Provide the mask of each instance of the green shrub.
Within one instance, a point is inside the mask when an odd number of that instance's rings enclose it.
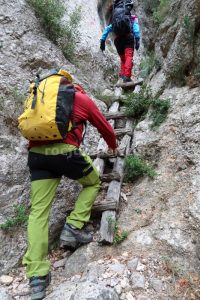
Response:
[[[28,4],[33,7],[36,15],[40,20],[41,24],[45,31],[48,37],[55,43],[57,43],[57,39],[63,36],[63,32],[64,28],[61,21],[66,11],[63,3],[59,0],[27,0]]]
[[[137,179],[146,175],[152,178],[154,178],[157,174],[151,165],[146,164],[146,163],[143,159],[136,155],[127,155],[125,159],[125,180],[130,181],[134,181]]]
[[[71,62],[75,62],[75,57],[74,59],[76,43],[79,39],[80,33],[78,27],[79,24],[81,19],[81,7],[79,6],[78,8],[77,6],[71,14],[69,14],[69,21],[67,25],[65,27],[63,36],[60,42],[61,44],[61,48],[63,52],[63,53],[67,59],[73,61]]]
[[[154,99],[152,103],[152,110],[150,114],[150,118],[153,122],[151,126],[152,126],[152,128],[158,127],[160,124],[164,122],[166,118],[170,107],[170,103],[169,99],[164,99],[162,100],[158,98],[156,99]]]
[[[138,214],[142,214],[142,210],[138,208],[134,209],[134,211]]]
[[[181,62],[176,62],[178,63],[174,64],[170,71],[170,77],[172,83],[173,81],[173,84],[184,85],[185,83],[185,71],[183,66]]]
[[[120,244],[123,240],[127,238],[128,234],[129,233],[125,230],[121,230],[118,225],[116,220],[111,217],[108,217],[108,221],[107,219],[108,225],[108,229],[112,234],[112,232],[114,233],[113,238],[113,244],[116,245]]]
[[[143,0],[144,10],[145,12],[149,14],[149,13],[152,14],[159,5],[159,0]]]
[[[0,229],[2,229],[6,231],[16,226],[22,225],[27,223],[28,219],[28,216],[26,212],[26,207],[25,209],[24,205],[16,205],[15,208],[15,214],[12,218],[8,218],[6,222],[5,223],[0,225]]]
[[[185,84],[186,82],[186,78],[187,68],[184,64],[185,56],[184,50],[182,47],[178,46],[176,49],[176,54],[175,52],[176,60],[176,61],[170,69],[169,71],[169,75],[168,75],[173,85],[174,84],[181,85],[181,86]]]
[[[123,230],[119,229],[118,225],[116,225],[115,230],[115,232],[113,240],[113,244],[116,245],[120,244],[123,241],[128,237],[128,232],[125,230]]]
[[[154,129],[160,125],[166,118],[170,107],[170,101],[167,99],[162,99],[155,97],[153,97],[150,89],[145,85],[143,85],[140,90],[139,93],[131,93],[127,94],[127,96],[125,100],[123,100],[125,107],[125,111],[128,116],[136,119],[136,123],[142,120],[146,115],[150,107],[151,107],[150,119],[152,120],[152,126],[150,126]]]
[[[150,91],[146,86],[147,85],[142,85],[142,86],[139,92],[137,93],[131,93],[127,94],[125,101],[124,99],[123,101],[126,108],[125,112],[126,112],[128,116],[136,118],[138,120],[145,116],[148,111],[150,105],[152,101],[152,97]]]
[[[199,80],[200,80],[200,71],[198,71],[193,74],[196,79]]]
[[[200,54],[199,52],[196,56],[195,61],[195,68],[191,73],[192,77],[193,75],[195,79],[198,83],[199,86],[200,82]]]
[[[34,9],[36,15],[39,19],[49,39],[53,41],[56,45],[60,46],[63,53],[67,59],[72,60],[74,55],[75,47],[79,34],[78,25],[80,21],[81,17],[81,10],[78,6],[72,13],[68,14],[68,21],[65,25],[62,18],[67,15],[67,11],[62,1],[60,0],[26,0],[29,5]]]
[[[144,78],[145,78],[150,74],[154,67],[158,70],[161,66],[161,64],[156,57],[154,52],[152,51],[148,52],[147,53],[143,58],[141,61],[140,66],[140,76]]]
[[[188,42],[189,43],[193,43],[194,39],[195,28],[195,24],[194,23],[189,16],[185,16],[183,22],[183,27],[185,30],[186,34],[186,38]]]
[[[148,54],[144,56],[143,57],[140,64],[140,76],[144,78],[146,78],[151,72],[155,64],[154,59],[154,55],[151,53]]]
[[[171,0],[159,0],[159,4],[157,8],[154,9],[153,16],[154,22],[159,25],[160,24],[163,22],[168,13],[170,6]]]

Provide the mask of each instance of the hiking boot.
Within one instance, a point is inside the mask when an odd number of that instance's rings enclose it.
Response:
[[[72,233],[64,229],[66,228],[64,227],[61,233],[60,238],[60,245],[61,247],[66,246],[73,248],[77,248],[79,244],[79,243],[76,239]]]
[[[93,240],[92,234],[87,232],[82,229],[75,228],[74,226],[69,224],[65,224],[63,229],[61,233],[60,239],[64,241],[71,242],[69,241],[74,242],[74,239],[80,243],[84,244],[92,242]]]
[[[34,300],[40,300],[45,298],[46,294],[46,287],[50,284],[51,278],[51,274],[50,272],[45,276],[34,276],[30,278],[30,280],[29,284],[31,288],[31,299]]]
[[[123,76],[120,76],[116,84],[120,84],[119,85],[123,83]]]
[[[123,79],[123,83],[125,83],[132,82],[131,78],[126,76],[124,76]]]

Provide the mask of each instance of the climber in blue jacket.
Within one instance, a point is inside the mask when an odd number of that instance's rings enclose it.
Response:
[[[112,19],[112,24],[106,26],[103,32],[100,42],[100,49],[105,52],[105,43],[106,39],[110,32],[114,32],[115,36],[114,43],[120,58],[121,64],[119,73],[119,77],[122,78],[123,82],[128,82],[132,81],[131,78],[133,65],[133,61],[134,47],[137,51],[140,46],[140,29],[138,21],[138,17],[135,15],[131,15],[130,11],[132,10],[133,6],[133,2],[128,0],[122,1],[115,1],[113,8]],[[124,14],[124,9],[126,10]],[[114,21],[117,20],[117,22]]]

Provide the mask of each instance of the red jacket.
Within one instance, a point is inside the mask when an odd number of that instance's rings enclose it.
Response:
[[[96,105],[85,93],[83,89],[80,86],[76,85],[75,86],[78,91],[75,94],[74,105],[74,109],[72,115],[73,123],[78,124],[77,127],[68,133],[66,139],[58,142],[64,142],[64,143],[73,145],[79,147],[82,141],[83,132],[84,128],[84,122],[89,121],[93,126],[97,128],[97,129],[104,139],[110,148],[115,149],[117,148],[116,137],[113,129],[109,122],[105,118]],[[39,146],[51,143],[47,141],[29,141],[29,149],[35,146]],[[58,141],[53,141],[52,141],[54,143]]]

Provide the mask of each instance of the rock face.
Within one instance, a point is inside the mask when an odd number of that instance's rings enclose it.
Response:
[[[195,74],[198,74],[200,68],[199,53],[200,46],[199,41],[199,26],[200,4],[198,0],[188,1],[183,2],[178,0],[176,1],[169,1],[169,5],[167,7],[167,11],[166,16],[158,27],[155,33],[154,30],[154,41],[156,57],[157,62],[159,62],[157,67],[154,68],[154,75],[157,73],[151,84],[153,90],[157,91],[162,90],[170,83],[182,84],[182,85],[187,83],[191,88],[199,84]],[[147,42],[147,46],[150,46],[149,39],[144,38]],[[156,83],[159,79],[159,89]]]
[[[7,293],[5,288],[0,288],[0,299],[3,300],[12,300],[13,298],[9,295]]]
[[[48,300],[54,300],[52,299],[65,300],[75,299],[86,300],[93,300],[97,299],[102,300],[119,300],[119,298],[117,294],[112,289],[105,286],[101,284],[98,284],[87,281],[77,284],[69,282],[67,283],[63,283],[63,284],[59,286],[58,290],[51,294],[51,295],[45,298]]]
[[[135,184],[134,193],[130,198],[126,209],[120,219],[123,225],[131,230],[131,243],[138,244],[145,248],[149,245],[163,244],[165,251],[162,247],[162,251],[171,252],[174,256],[185,257],[185,262],[189,261],[191,266],[197,266],[198,262],[199,226],[198,212],[194,209],[198,210],[199,196],[198,180],[199,176],[199,164],[198,160],[199,146],[199,113],[199,88],[191,90],[186,88],[180,88],[166,89],[162,97],[170,99],[172,106],[170,114],[167,121],[154,133],[150,128],[150,124],[149,120],[145,120],[138,124],[135,131],[133,146],[133,151],[142,156],[155,163],[158,176],[154,181],[144,180]],[[143,226],[147,226],[146,230],[140,230],[141,220],[143,218]],[[141,214],[137,215],[136,210],[141,210]],[[129,247],[126,241],[125,246]]]
[[[135,1],[135,9],[140,18],[142,37],[140,56],[147,50],[154,48],[159,65],[154,67],[148,79],[148,83],[154,93],[165,99],[170,99],[171,105],[167,120],[156,130],[151,129],[151,122],[148,117],[136,125],[132,146],[132,152],[140,155],[153,164],[158,175],[154,180],[144,178],[132,184],[132,194],[126,196],[127,200],[119,214],[118,225],[129,232],[128,237],[120,246],[102,248],[96,242],[80,248],[66,260],[64,274],[67,280],[50,294],[46,299],[111,299],[116,300],[163,299],[182,299],[187,292],[191,299],[196,299],[196,287],[199,283],[200,219],[200,198],[199,189],[200,167],[199,163],[200,101],[200,92],[198,75],[200,71],[200,39],[199,30],[200,4],[199,0],[177,1],[169,2],[167,16],[157,27],[152,21],[152,13],[146,7],[148,1]],[[108,42],[106,56],[99,51],[99,42],[102,28],[109,19],[109,7],[112,1],[68,1],[68,9],[72,11],[76,5],[82,6],[81,32],[80,39],[76,49],[79,68],[66,60],[60,49],[47,39],[44,32],[30,7],[23,0],[6,2],[0,0],[0,4],[2,8],[0,48],[2,60],[0,67],[0,90],[4,100],[1,114],[0,153],[0,186],[1,190],[0,203],[0,225],[10,218],[14,218],[14,207],[19,204],[29,208],[30,184],[27,166],[27,154],[26,141],[17,133],[15,119],[22,104],[14,102],[15,97],[10,87],[20,90],[23,94],[27,89],[29,82],[39,67],[47,68],[65,65],[78,82],[82,83],[90,95],[101,88],[106,86],[106,82],[117,69],[118,60],[111,38]],[[26,248],[25,227],[12,229],[8,232],[0,231],[0,273],[8,273],[20,260]],[[74,202],[80,187],[76,183],[62,179],[52,211],[50,221],[50,235],[51,241],[57,238],[64,221],[67,209]],[[89,126],[85,141],[87,152],[95,150],[98,142],[99,136],[93,128]],[[106,107],[98,102],[99,107],[104,111]],[[3,288],[0,293],[9,299]],[[183,279],[187,287],[187,291],[183,289]]]

